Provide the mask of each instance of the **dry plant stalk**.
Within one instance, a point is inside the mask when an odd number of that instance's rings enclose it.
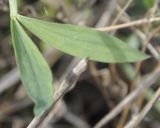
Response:
[[[155,104],[159,99],[160,97],[160,86],[159,88],[153,97],[144,108],[139,114],[134,117],[133,118],[124,128],[136,128],[138,125],[143,119]]]
[[[133,91],[123,100],[112,110],[97,123],[94,127],[95,128],[100,128],[102,127],[115,117],[122,111],[123,111],[124,107],[125,107],[133,101],[145,90],[150,87],[159,79],[160,75],[160,68],[158,65],[158,68],[144,79],[144,80],[139,82],[139,84],[135,90]]]
[[[97,28],[96,30],[104,32],[107,32],[116,30],[120,29],[134,26],[138,26],[146,24],[160,21],[160,17],[153,17],[155,18],[150,18],[142,19],[134,21],[133,21],[126,23],[113,26],[109,27],[107,27]]]
[[[74,88],[75,85],[79,77],[82,73],[83,72],[86,70],[87,66],[87,60],[85,59],[80,60],[79,62],[73,69],[62,82],[61,84],[60,82],[60,89],[58,89],[58,91],[54,97],[54,101],[50,108],[48,109],[38,116],[34,118],[28,126],[27,128],[38,128],[38,126],[40,126],[48,115],[52,110],[56,104],[64,95],[65,94],[71,89]]]

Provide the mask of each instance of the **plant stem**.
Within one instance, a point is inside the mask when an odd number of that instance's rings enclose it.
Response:
[[[17,0],[9,0],[10,10],[10,17],[15,17],[17,14]]]
[[[104,32],[112,31],[124,28],[135,26],[142,25],[155,22],[159,22],[160,21],[160,17],[154,17],[152,18],[147,19],[149,18],[147,18],[134,21],[126,23],[113,26],[107,27],[97,28],[96,30]]]

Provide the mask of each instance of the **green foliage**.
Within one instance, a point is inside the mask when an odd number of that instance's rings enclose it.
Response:
[[[18,16],[19,21],[27,28],[38,37],[45,42],[52,44],[56,48],[66,53],[83,58],[89,58],[89,59],[97,61],[114,63],[121,62],[130,62],[139,61],[147,58],[149,56],[147,56],[128,46],[120,40],[114,37],[95,30],[90,28],[84,27],[80,27],[78,26],[61,24],[51,23],[22,16]]]
[[[131,17],[138,18],[145,14],[146,14],[147,9],[144,4],[143,0],[133,0],[133,2],[132,6],[130,6],[127,10],[127,12]]]
[[[140,61],[148,58],[148,56],[139,52],[135,49],[131,48],[126,44],[120,40],[114,37],[95,30],[91,28],[75,26],[76,25],[68,25],[52,23],[47,22],[31,18],[28,18],[17,14],[17,7],[16,0],[9,0],[10,5],[11,21],[11,29],[12,37],[16,58],[17,64],[20,71],[22,81],[28,93],[35,103],[35,113],[36,115],[42,112],[46,109],[52,104],[53,100],[52,101],[53,95],[52,76],[49,67],[37,48],[32,41],[28,36],[19,22],[20,22],[34,34],[43,41],[47,43],[52,44],[55,48],[59,49],[64,52],[72,55],[77,57],[86,58],[97,61],[104,62],[116,63],[121,62],[131,62]]]
[[[17,63],[20,71],[21,77],[22,80],[29,95],[33,100],[35,103],[35,113],[36,115],[40,113],[48,107],[50,106],[53,101],[53,95],[52,76],[49,67],[37,48],[32,41],[28,36],[20,25],[16,20],[17,19],[12,19],[11,24],[12,32],[12,36]]]
[[[144,4],[147,8],[150,8],[154,6],[155,0],[143,0]]]

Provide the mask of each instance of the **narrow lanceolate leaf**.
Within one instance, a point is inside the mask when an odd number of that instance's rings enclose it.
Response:
[[[35,103],[35,107],[34,111],[36,115],[39,114],[50,106],[53,101],[53,94],[52,77],[51,72],[48,65],[47,64],[37,48],[32,41],[25,32],[21,26],[16,19],[12,19],[11,23],[12,35],[12,36],[17,63],[20,71],[22,81],[26,88],[27,92],[32,99]]]
[[[95,30],[90,28],[84,27],[80,27],[73,25],[68,25],[52,23],[34,19],[22,16],[18,16],[19,21],[27,28],[38,37],[45,42],[52,44],[54,47],[64,52],[72,55],[75,56],[83,58],[90,58],[88,59],[104,62],[109,62],[113,63],[118,62],[129,62],[140,61],[147,58],[148,56],[139,52],[136,50],[131,48],[120,40],[114,37]]]

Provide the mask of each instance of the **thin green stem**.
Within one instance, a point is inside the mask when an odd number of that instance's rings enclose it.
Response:
[[[11,17],[15,17],[17,14],[17,0],[9,0],[10,10],[10,15]]]

